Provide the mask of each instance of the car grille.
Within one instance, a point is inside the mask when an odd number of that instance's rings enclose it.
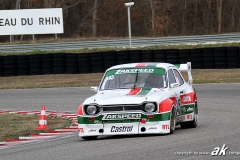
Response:
[[[141,110],[142,112],[143,108],[143,105],[120,105],[120,106],[118,105],[116,106],[100,106],[100,110],[103,112],[118,111],[132,111]]]

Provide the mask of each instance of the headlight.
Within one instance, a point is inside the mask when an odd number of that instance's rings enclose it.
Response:
[[[155,105],[152,103],[147,103],[144,108],[145,111],[148,112],[153,112],[155,109]]]
[[[97,107],[93,105],[89,105],[88,107],[87,105],[86,112],[87,114],[92,115],[97,113]]]

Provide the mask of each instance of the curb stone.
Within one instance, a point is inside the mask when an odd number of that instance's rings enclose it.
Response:
[[[2,148],[13,146],[22,143],[27,143],[42,140],[42,139],[53,138],[57,136],[65,134],[69,134],[76,133],[78,130],[77,114],[76,114],[69,112],[60,112],[50,111],[46,111],[46,115],[56,116],[72,120],[72,125],[67,128],[57,129],[53,130],[49,130],[47,133],[31,134],[29,136],[23,137],[25,136],[21,136],[18,138],[6,139],[6,140],[2,142],[0,140],[0,149],[4,149]],[[12,110],[0,110],[0,114],[21,114],[36,115],[40,116],[41,112],[42,111],[30,111]]]

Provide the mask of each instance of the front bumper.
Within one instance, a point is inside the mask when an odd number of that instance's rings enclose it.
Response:
[[[142,123],[142,122],[121,123],[109,123],[103,124],[78,124],[79,134],[80,137],[88,136],[92,136],[111,135],[116,135],[143,134],[165,134],[170,133],[170,121],[168,120],[165,121],[149,122]]]

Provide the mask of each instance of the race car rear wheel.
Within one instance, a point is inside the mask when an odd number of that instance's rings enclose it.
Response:
[[[173,106],[172,109],[170,119],[170,134],[172,134],[175,130],[176,123],[175,116],[175,109]]]
[[[85,136],[80,138],[83,138],[81,139],[88,140],[96,140],[98,136]]]
[[[198,124],[198,106],[196,101],[195,104],[194,109],[193,120],[188,122],[184,122],[180,123],[180,125],[182,129],[189,128],[196,128]]]

